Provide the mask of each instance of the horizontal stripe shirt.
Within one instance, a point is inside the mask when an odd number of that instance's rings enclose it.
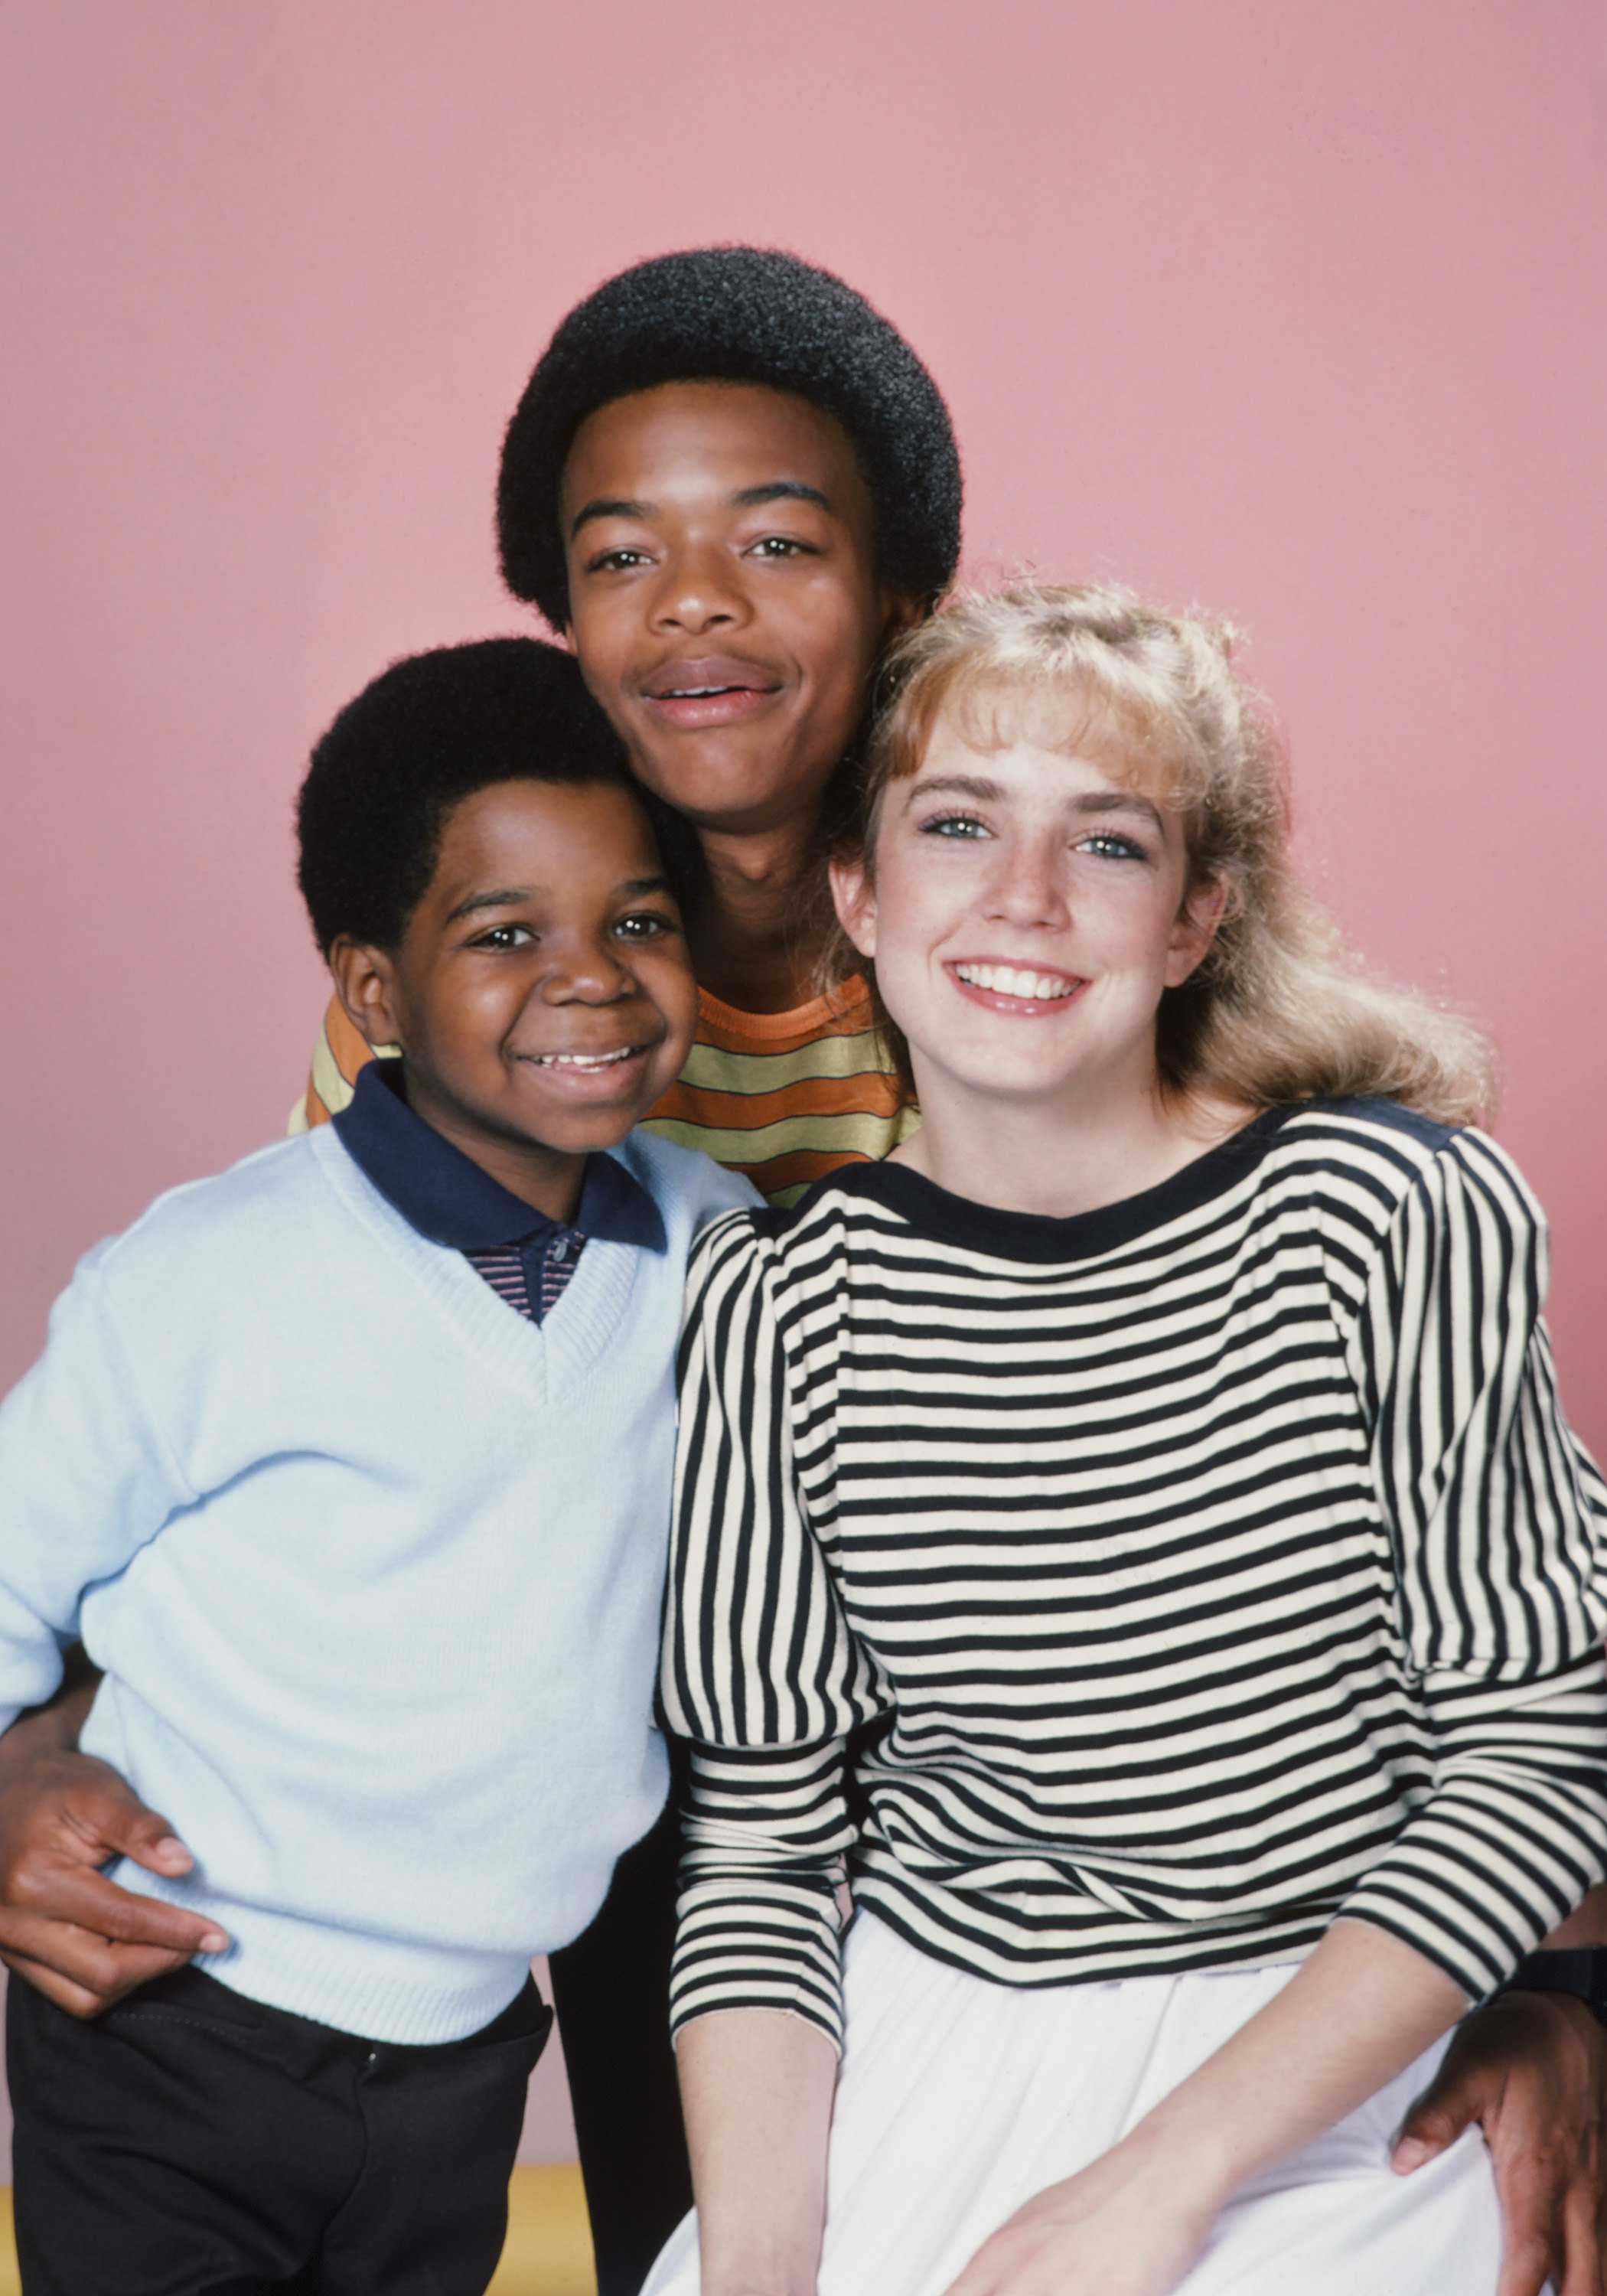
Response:
[[[1544,1326],[1545,1231],[1522,1181],[1493,1143],[1370,1101],[1275,1110],[1158,1187],[1100,1211],[1054,1220],[972,1204],[898,1164],[838,1172],[788,1212],[735,1213],[713,1226],[694,1252],[683,1356],[679,1492],[662,1692],[672,1726],[696,1742],[675,1983],[676,2021],[729,2005],[788,2008],[839,2036],[840,1883],[922,1950],[991,1980],[1030,1986],[1302,1957],[1340,1911],[1373,1923],[1424,1953],[1475,1999],[1488,1992],[1607,1869],[1607,1702],[1597,1546],[1607,1518],[1602,1483],[1561,1420]]]
[[[846,1164],[879,1160],[915,1128],[917,1121],[877,1026],[865,980],[856,975],[804,1006],[781,1013],[748,1013],[700,991],[697,1036],[682,1075],[646,1119],[646,1128],[741,1172],[773,1203],[791,1205],[820,1177]],[[307,1094],[291,1117],[292,1132],[327,1120],[349,1103],[357,1076],[374,1054],[333,998],[317,1038]]]

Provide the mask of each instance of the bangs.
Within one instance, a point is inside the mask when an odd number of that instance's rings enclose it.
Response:
[[[1114,782],[1179,815],[1192,816],[1210,800],[1211,765],[1187,716],[1166,693],[1102,649],[1103,659],[1017,664],[984,655],[935,660],[916,672],[903,690],[887,729],[886,779],[906,779],[916,772],[940,722],[979,753],[990,754],[1021,743],[1096,764]]]

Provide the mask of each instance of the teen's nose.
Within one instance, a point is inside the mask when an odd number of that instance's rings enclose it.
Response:
[[[693,636],[714,629],[734,627],[748,619],[749,604],[737,573],[726,554],[717,547],[690,545],[668,554],[660,568],[652,603],[653,626],[665,631],[680,630]]]

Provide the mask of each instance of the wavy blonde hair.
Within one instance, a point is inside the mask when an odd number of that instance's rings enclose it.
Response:
[[[916,771],[939,717],[984,752],[1021,737],[1065,753],[1083,753],[1184,817],[1191,890],[1208,882],[1222,888],[1226,902],[1211,948],[1186,983],[1164,992],[1157,1021],[1157,1057],[1163,1088],[1174,1095],[1209,1094],[1259,1108],[1309,1096],[1379,1095],[1454,1124],[1492,1113],[1496,1092],[1496,1058],[1487,1037],[1464,1015],[1367,977],[1324,906],[1296,880],[1290,858],[1287,780],[1282,747],[1266,705],[1233,665],[1239,633],[1201,614],[1166,615],[1117,584],[1070,587],[1026,584],[959,597],[903,639],[885,663],[857,830],[841,850],[872,866],[877,819],[889,784]],[[838,975],[862,964],[841,938],[829,962]],[[909,1082],[907,1048],[884,1012],[881,1020]]]

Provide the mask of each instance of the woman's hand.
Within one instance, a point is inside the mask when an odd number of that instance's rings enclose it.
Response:
[[[145,1808],[115,1770],[76,1751],[77,1733],[90,1700],[88,1690],[76,1692],[17,1723],[0,1739],[0,1961],[78,2018],[92,2018],[152,1978],[182,1965],[198,1951],[219,1951],[227,1941],[213,1921],[115,1886],[96,1869],[119,1853],[161,1875],[188,1872],[193,1860],[161,1816]]]
[[[947,2292],[947,2296],[1167,2296],[1185,2276],[1203,2248],[1224,2194],[1192,2192],[1158,2145],[1144,2143],[1142,2129],[1078,2174],[1035,2195],[985,2243]]]

